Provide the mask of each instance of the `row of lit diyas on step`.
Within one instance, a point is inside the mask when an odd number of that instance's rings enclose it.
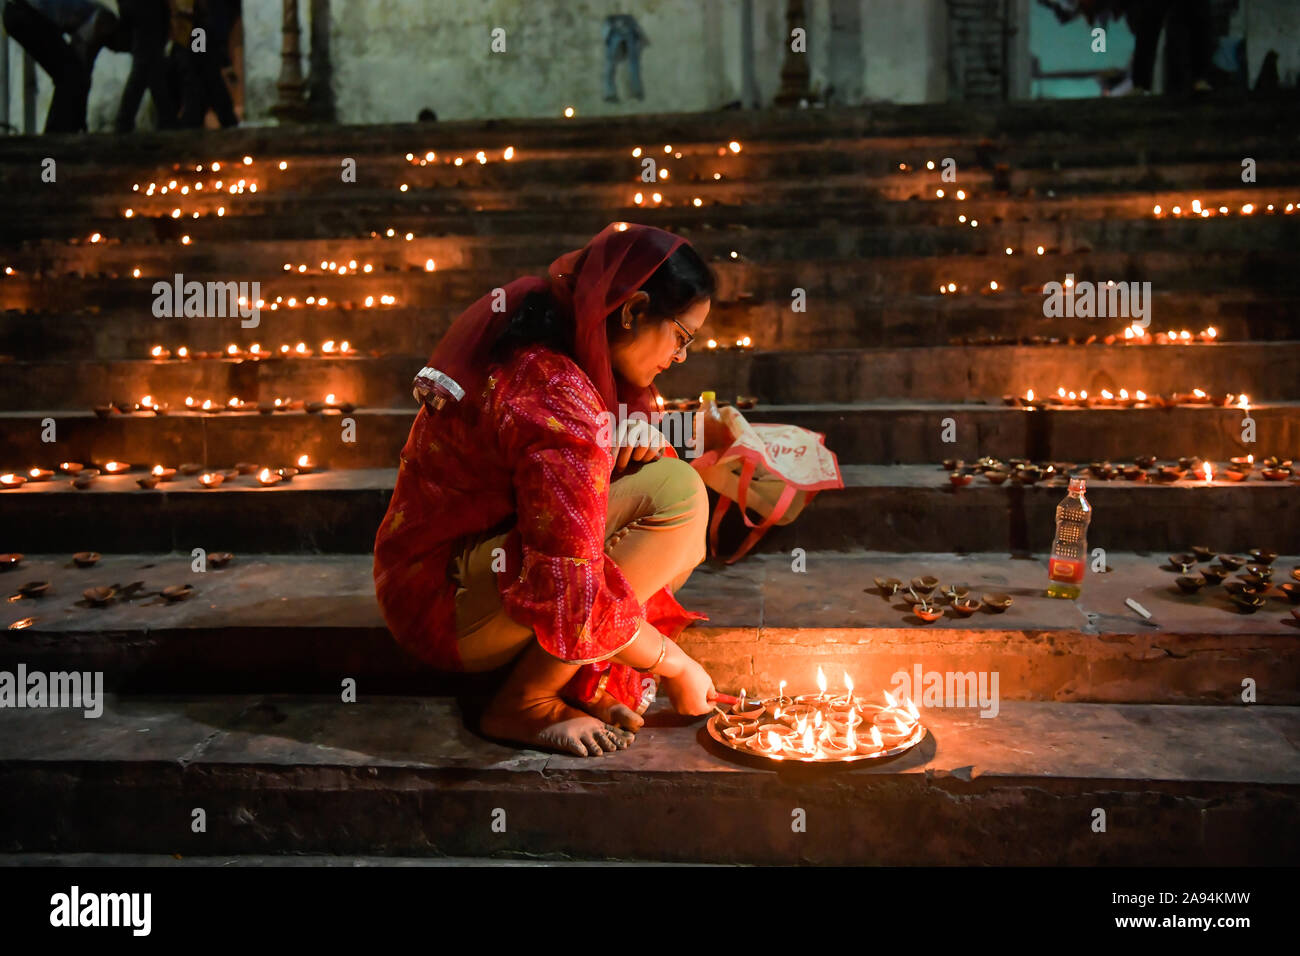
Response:
[[[881,702],[855,697],[852,679],[844,674],[845,694],[833,697],[826,693],[826,679],[820,666],[818,670],[819,693],[790,697],[785,694],[786,681],[781,681],[777,697],[764,700],[748,699],[743,688],[739,700],[726,712],[721,711],[709,720],[717,738],[735,750],[777,760],[823,763],[839,762],[896,753],[918,742],[925,733],[916,705],[906,697],[896,698],[887,691],[881,693]]]
[[[1180,218],[1184,217],[1209,218],[1216,216],[1227,216],[1233,213],[1228,205],[1203,205],[1201,199],[1194,199],[1189,208],[1185,209],[1178,203],[1166,210],[1160,203],[1153,206],[1152,213],[1153,218]],[[1297,205],[1293,202],[1283,203],[1279,202],[1261,205],[1253,203],[1243,204],[1239,210],[1241,216],[1250,216],[1256,214],[1275,214],[1279,213],[1289,215],[1295,212]]]
[[[254,179],[238,175],[242,172],[249,172],[254,160],[246,154],[241,161],[223,164],[220,160],[207,164],[195,164],[193,172],[201,174],[208,173],[211,177],[188,181],[172,178],[164,183],[150,182],[142,187],[140,183],[133,184],[132,189],[147,205],[158,206],[161,216],[180,219],[186,212],[177,206],[167,212],[160,199],[166,195],[184,197],[192,201],[212,196],[254,194],[258,193],[259,183]],[[134,218],[137,214],[136,206],[123,209],[123,218]],[[189,212],[188,218],[200,218],[205,209],[196,209]],[[225,216],[225,205],[220,205],[213,210],[218,217]],[[288,168],[288,161],[279,161],[278,167],[282,172]],[[189,179],[187,173],[181,175],[183,179]],[[141,214],[147,214],[148,210],[141,210]]]
[[[243,476],[252,476],[254,485],[272,486],[318,469],[316,462],[309,455],[299,455],[294,465],[274,469],[247,462],[239,462],[232,469],[214,470],[197,463],[183,463],[176,467],[157,465],[135,480],[143,488],[152,489],[161,483],[174,481],[178,476],[193,477],[202,488],[215,488],[227,481]],[[71,479],[73,486],[80,489],[87,488],[100,477],[126,475],[137,467],[127,462],[109,460],[100,467],[90,467],[78,462],[63,462],[58,465],[58,471]],[[55,471],[34,467],[25,472],[0,474],[0,490],[15,490],[28,483],[39,483],[49,481],[57,475]]]
[[[700,404],[699,398],[673,398],[665,399],[659,395],[657,402],[660,411],[669,410],[683,410],[690,411],[698,409]],[[720,408],[734,404],[738,409],[752,409],[757,403],[757,397],[737,394],[734,401],[727,399],[717,399],[716,403]]]
[[[1034,409],[1069,407],[1090,408],[1133,408],[1138,407],[1159,408],[1179,406],[1212,407],[1234,407],[1249,412],[1250,402],[1248,395],[1231,393],[1221,396],[1215,396],[1199,388],[1193,388],[1190,392],[1173,394],[1169,396],[1149,395],[1139,388],[1131,393],[1123,387],[1114,393],[1104,388],[1094,395],[1085,390],[1074,391],[1059,386],[1055,394],[1047,393],[1041,396],[1030,387],[1023,396],[1003,396],[1003,403],[1010,406]]]
[[[1033,485],[1044,479],[1051,485],[1063,485],[1070,476],[1077,475],[1097,480],[1172,483],[1185,479],[1209,484],[1217,478],[1237,482],[1249,480],[1256,467],[1255,456],[1232,457],[1226,464],[1219,465],[1196,456],[1185,456],[1164,465],[1154,456],[1138,456],[1129,464],[1115,464],[1109,461],[1096,461],[1086,464],[1064,462],[1038,463],[1023,459],[1000,460],[992,457],[984,457],[973,463],[951,458],[941,463],[953,486],[962,487],[970,485],[976,476],[981,476],[991,484]],[[1260,478],[1269,481],[1284,481],[1295,477],[1294,460],[1269,455],[1260,462]]]
[[[154,345],[149,352],[149,357],[158,360],[193,360],[231,358],[256,360],[278,358],[309,358],[317,352],[300,340],[295,346],[281,344],[278,349],[265,349],[258,343],[253,343],[246,349],[232,342],[223,351],[196,351],[184,346],[177,347],[174,351],[162,345]],[[327,340],[320,345],[319,352],[323,357],[343,357],[357,355],[356,351],[347,340]]]
[[[182,411],[205,414],[216,414],[238,412],[257,412],[264,415],[285,412],[302,412],[313,414],[336,410],[349,415],[357,406],[351,402],[338,400],[334,393],[327,393],[322,401],[307,401],[300,399],[278,398],[264,402],[245,401],[233,396],[224,402],[207,399],[199,400],[187,395]],[[156,401],[152,395],[144,395],[137,403],[121,402],[94,406],[93,411],[98,418],[105,419],[118,414],[136,414],[168,415],[171,410],[169,403]]]

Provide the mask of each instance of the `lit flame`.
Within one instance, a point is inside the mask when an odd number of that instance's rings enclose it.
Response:
[[[822,667],[819,665],[817,669],[817,685],[819,689],[819,695],[824,696],[827,688],[827,681]]]
[[[897,700],[892,696],[888,690],[884,690],[883,693],[888,708],[897,708],[898,704]]]
[[[1207,483],[1212,481],[1213,477],[1213,466],[1207,462],[1203,466],[1203,471],[1204,479]]]
[[[164,472],[163,466],[157,464],[152,470],[152,474],[157,476],[161,476]]]
[[[1031,388],[1026,391],[1026,400],[1032,402],[1035,398],[1035,391]]]
[[[844,672],[843,681],[847,691],[847,698],[851,701],[853,694],[854,684],[848,672]]]
[[[269,479],[271,474],[269,468],[263,468],[258,475],[258,479],[261,481],[265,481]]]
[[[806,751],[812,751],[815,745],[812,728],[810,727],[806,727],[803,733],[801,744],[803,749]]]
[[[1143,390],[1138,389],[1135,393],[1136,400],[1140,402],[1146,401],[1147,397]]]
[[[1238,403],[1238,407],[1245,410],[1250,408],[1249,396],[1245,394],[1239,395]]]
[[[1206,397],[1206,393],[1202,390],[1198,388],[1194,388],[1193,393],[1196,397],[1201,398]]]
[[[775,752],[780,749],[780,740],[775,732],[771,731],[768,731],[767,736],[767,746],[770,751]]]
[[[297,460],[297,465],[300,467],[307,467],[310,460],[308,456],[304,454],[300,456]]]

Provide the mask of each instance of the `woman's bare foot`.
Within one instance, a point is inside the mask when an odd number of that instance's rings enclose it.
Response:
[[[634,711],[608,693],[602,691],[601,696],[593,703],[576,703],[578,708],[607,724],[613,725],[634,734],[640,730],[644,724],[644,719]]]
[[[489,706],[481,721],[482,732],[487,736],[536,746],[540,746],[579,756],[601,755],[625,748],[632,742],[633,736],[624,730],[570,707],[556,696],[523,701],[506,699],[499,695]]]

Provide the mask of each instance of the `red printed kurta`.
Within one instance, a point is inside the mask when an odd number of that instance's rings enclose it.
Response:
[[[403,449],[395,491],[376,538],[374,572],[378,601],[390,630],[406,648],[439,669],[461,670],[456,644],[454,586],[448,567],[468,536],[511,528],[506,544],[506,571],[496,576],[504,607],[512,619],[531,628],[542,647],[563,661],[586,664],[611,656],[632,641],[645,616],[671,637],[698,615],[687,612],[663,589],[643,608],[619,568],[604,556],[608,491],[614,456],[598,439],[604,406],[589,378],[570,358],[535,345],[517,353],[509,363],[494,370],[481,391],[432,414],[422,407]],[[582,668],[566,693],[590,701],[603,689],[641,711],[653,695],[653,679],[616,663]]]

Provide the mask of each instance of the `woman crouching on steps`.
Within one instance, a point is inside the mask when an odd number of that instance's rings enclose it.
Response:
[[[416,380],[416,394],[423,402],[402,452],[396,487],[375,541],[375,584],[382,612],[397,641],[424,661],[445,671],[510,670],[481,719],[485,736],[586,756],[613,752],[630,744],[660,679],[677,712],[697,716],[711,711],[715,691],[709,675],[672,640],[697,614],[685,611],[672,596],[704,557],[708,502],[701,478],[644,424],[627,424],[626,413],[656,411],[655,376],[686,357],[686,348],[707,317],[715,285],[711,270],[685,240],[657,228],[613,223],[583,247],[553,261],[545,278],[521,278],[479,300],[455,321]]]

